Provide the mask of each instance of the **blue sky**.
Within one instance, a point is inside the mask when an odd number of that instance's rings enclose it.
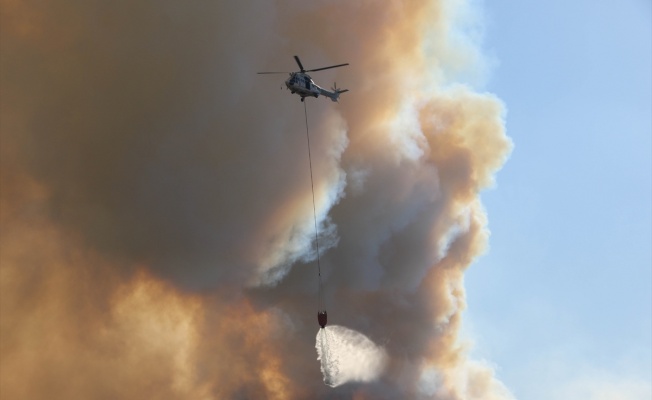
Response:
[[[519,399],[569,398],[579,395],[597,399],[598,385],[605,400],[612,389],[625,399],[649,394],[652,378],[652,253],[652,141],[652,19],[651,2],[643,0],[607,1],[510,1],[484,2],[485,26],[483,50],[494,61],[485,89],[503,99],[507,109],[507,131],[516,146],[504,168],[497,174],[497,187],[481,196],[489,214],[490,250],[471,267],[466,277],[468,299],[467,328],[476,342],[476,354],[497,364],[499,376]]]

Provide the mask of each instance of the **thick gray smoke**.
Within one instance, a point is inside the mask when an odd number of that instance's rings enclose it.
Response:
[[[469,5],[459,1],[367,2],[325,1],[178,2],[59,2],[55,5],[2,0],[0,77],[1,179],[1,340],[0,390],[2,398],[130,398],[273,399],[334,398],[379,399],[508,399],[512,397],[487,366],[470,360],[458,334],[464,303],[463,272],[487,245],[486,218],[477,193],[490,185],[512,147],[503,127],[504,109],[496,98],[457,84],[454,79],[482,67],[479,52],[465,35]],[[286,76],[256,75],[261,70],[295,70],[295,53],[309,69],[348,61],[351,66],[312,74],[317,83],[348,88],[338,105],[324,99],[307,99],[325,302],[340,348],[369,349],[371,365],[361,370],[333,349],[339,367],[326,386],[315,353],[317,290],[311,189],[303,108],[297,97],[279,89]]]

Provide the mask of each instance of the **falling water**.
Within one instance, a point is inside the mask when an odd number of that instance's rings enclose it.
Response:
[[[334,325],[319,330],[316,339],[316,347],[325,384],[335,387],[351,381],[367,382],[377,379],[385,368],[387,357],[385,350],[377,345],[364,335],[356,331],[340,326]]]

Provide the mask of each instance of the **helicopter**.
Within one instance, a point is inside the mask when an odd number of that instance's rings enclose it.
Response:
[[[330,91],[318,86],[307,73],[345,66],[350,64],[346,63],[325,67],[307,70],[305,70],[298,56],[295,55],[294,58],[300,69],[300,71],[294,72],[258,72],[258,74],[280,74],[289,73],[289,77],[285,82],[286,87],[290,90],[292,94],[298,94],[303,102],[306,97],[313,97],[317,98],[321,95],[328,97],[334,102],[337,102],[340,94],[348,91],[348,89],[338,89],[335,83]]]

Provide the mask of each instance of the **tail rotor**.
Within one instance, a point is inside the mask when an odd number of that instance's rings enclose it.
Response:
[[[334,84],[331,88],[333,95],[331,96],[331,100],[335,102],[337,102],[340,94],[349,91],[348,89],[338,89],[335,81]]]

